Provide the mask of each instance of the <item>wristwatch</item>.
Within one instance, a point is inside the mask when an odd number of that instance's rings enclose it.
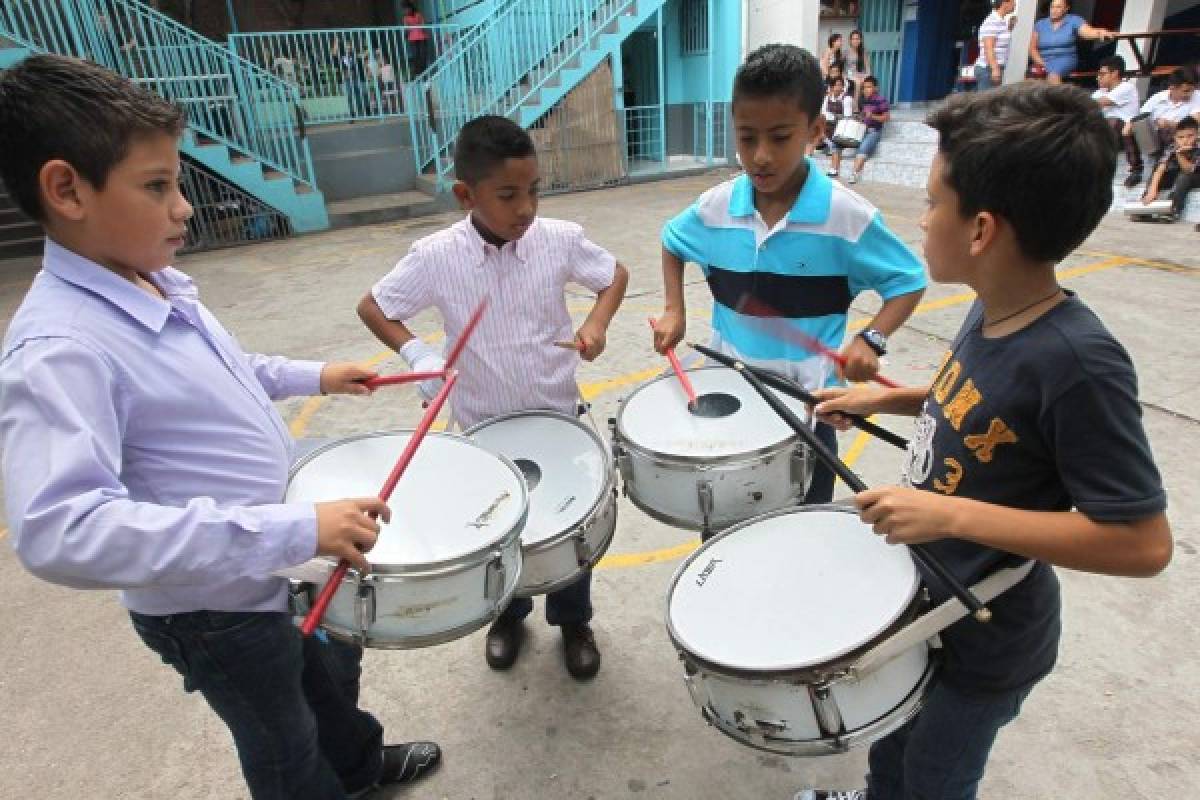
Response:
[[[872,328],[867,328],[858,334],[879,357],[886,355],[887,349],[887,338],[883,333],[876,329]]]

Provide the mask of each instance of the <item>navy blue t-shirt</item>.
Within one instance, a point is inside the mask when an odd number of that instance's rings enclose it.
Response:
[[[1130,522],[1165,510],[1166,498],[1142,425],[1135,370],[1126,351],[1084,303],[1070,293],[1067,299],[1022,330],[996,339],[982,336],[982,305],[975,303],[936,376],[917,422],[905,465],[905,482],[920,489],[1026,510],[1065,511],[1074,508],[1096,522]],[[1028,686],[1045,676],[1055,663],[1060,635],[1060,590],[1052,566],[1040,561],[1026,579],[990,603],[994,618],[984,625],[966,617],[941,634],[946,653],[941,679],[965,690],[1000,691]],[[999,567],[1021,563],[1019,557],[964,540],[944,539],[927,545],[963,583],[973,584]],[[924,576],[936,603],[948,597],[935,577]]]

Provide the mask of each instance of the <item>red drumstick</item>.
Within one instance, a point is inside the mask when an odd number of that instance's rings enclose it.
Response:
[[[485,296],[476,307],[463,329],[446,359],[444,370],[448,372],[455,364],[480,321],[487,307],[488,301]]]
[[[446,377],[442,370],[435,372],[412,372],[383,376],[379,376],[361,381],[364,386],[372,390],[385,386],[402,384]]]
[[[414,456],[417,449],[446,400],[457,379],[457,372],[451,371],[446,374],[445,383],[430,404],[409,440],[379,493],[379,498],[386,502]],[[329,604],[336,593],[349,568],[349,563],[342,559],[326,582],[301,626],[302,636],[310,636],[319,625]]]
[[[845,356],[829,347],[816,338],[790,325],[786,326],[781,324],[771,327],[771,334],[779,338],[790,339],[812,353],[819,354],[837,363],[844,371],[848,360]],[[761,318],[782,320],[779,313],[765,303],[750,297],[744,297],[737,309],[740,313]],[[881,374],[877,374],[870,379],[888,388],[900,388],[901,384]]]
[[[668,348],[665,354],[681,385],[688,399],[688,407],[694,410],[697,406],[697,396],[693,386],[675,352],[674,348]],[[654,318],[648,318],[648,322],[652,330],[654,330],[655,322]]]

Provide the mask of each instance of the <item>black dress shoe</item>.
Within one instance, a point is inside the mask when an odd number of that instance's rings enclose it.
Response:
[[[394,745],[384,745],[383,750],[383,768],[377,784],[382,785],[407,784],[434,770],[440,764],[441,754],[440,748],[435,742],[420,741]]]
[[[486,660],[490,668],[497,670],[504,670],[510,668],[517,659],[524,636],[524,628],[522,620],[513,620],[500,617],[492,625],[488,632],[486,639]]]
[[[601,656],[596,644],[594,635],[589,625],[584,624],[561,625],[564,648],[564,659],[568,671],[575,679],[584,680],[594,677],[600,668]]]

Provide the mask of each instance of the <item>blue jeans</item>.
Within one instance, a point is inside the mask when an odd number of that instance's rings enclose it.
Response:
[[[867,130],[860,144],[856,150],[856,155],[864,158],[868,158],[874,154],[880,141],[882,134],[882,128],[872,128]]]
[[[803,503],[807,505],[829,503],[832,499],[835,476],[832,470],[822,461],[818,459],[815,465],[809,488],[805,495]],[[815,428],[815,433],[819,441],[825,444],[832,453],[837,454],[837,431],[831,426],[824,423],[818,423]]]
[[[584,624],[591,620],[593,613],[590,590],[592,577],[592,572],[589,568],[579,579],[563,588],[546,594],[546,620],[549,625],[557,626],[573,624]],[[531,613],[533,608],[533,599],[528,597],[519,597],[513,599],[500,616],[506,620],[522,620]]]
[[[975,66],[975,71],[976,91],[983,91],[991,88],[996,85],[992,82],[990,69],[986,67]],[[1000,71],[1003,73],[1003,66]]]
[[[1032,687],[994,694],[969,694],[936,681],[920,713],[900,729],[870,746],[868,786],[870,800],[974,800],[991,749],[1000,728],[1015,719]]]
[[[303,638],[288,614],[265,612],[218,612],[198,611],[166,616],[149,616],[131,612],[133,626],[146,645],[183,676],[186,691],[199,691],[231,731],[247,785],[254,800],[341,800],[374,784],[382,768],[382,725],[370,714],[358,708],[361,648],[315,637]]]

